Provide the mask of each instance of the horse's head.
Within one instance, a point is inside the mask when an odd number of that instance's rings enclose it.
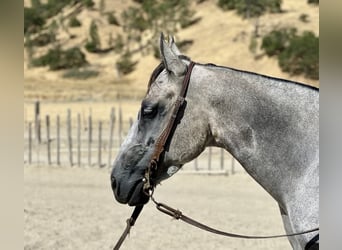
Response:
[[[119,202],[131,205],[145,204],[149,198],[143,190],[144,182],[144,176],[150,164],[152,157],[157,149],[156,143],[162,132],[166,127],[171,119],[177,99],[180,94],[185,76],[188,70],[189,60],[180,54],[172,37],[167,44],[161,34],[160,43],[160,50],[162,59],[162,63],[153,71],[149,84],[147,93],[142,102],[138,118],[133,124],[126,138],[114,163],[114,167],[111,176],[112,187],[115,197]],[[208,123],[203,112],[200,108],[201,94],[194,91],[196,81],[194,72],[192,73],[186,100],[179,110],[175,123],[166,142],[164,149],[159,158],[158,167],[153,172],[150,179],[153,186],[174,174],[183,164],[193,159],[200,154],[203,150],[207,141]]]

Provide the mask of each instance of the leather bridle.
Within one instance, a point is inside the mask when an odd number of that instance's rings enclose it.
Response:
[[[192,71],[195,64],[193,61],[190,61],[185,77],[184,76],[182,87],[179,95],[174,105],[171,117],[166,126],[157,139],[155,144],[155,148],[148,166],[145,172],[144,177],[142,180],[144,183],[143,188],[143,192],[148,196],[152,198],[153,191],[155,186],[151,181],[152,173],[156,171],[160,165],[160,158],[161,154],[165,151],[165,146],[168,140],[175,125],[175,122],[179,114],[181,108],[184,103]],[[126,228],[123,233],[119,240],[113,249],[115,250],[119,249],[126,237],[129,233],[132,226],[134,226],[135,222],[143,208],[143,205],[139,205],[135,207],[135,208],[130,218],[125,222],[127,223]]]
[[[151,176],[160,166],[160,157],[165,150],[165,146],[169,139],[170,139],[171,133],[175,126],[175,122],[179,116],[180,109],[184,103],[193,67],[197,64],[191,60],[186,73],[186,74],[183,80],[182,88],[174,106],[171,117],[167,125],[161,133],[155,143],[155,148],[148,166],[145,172],[144,177],[142,180],[144,182],[143,191],[155,204],[158,210],[178,220],[181,220],[189,224],[209,232],[229,237],[248,239],[264,239],[286,237],[300,235],[318,231],[319,227],[312,229],[297,233],[280,235],[264,236],[257,236],[243,235],[226,232],[215,229],[196,221],[185,215],[182,212],[167,205],[156,201],[153,196],[155,184],[151,182]],[[118,241],[112,250],[118,250],[129,233],[132,226],[134,226],[135,222],[143,208],[144,205],[137,205],[135,208],[130,218],[125,222],[127,223],[126,228]]]
[[[190,61],[185,77],[184,76],[182,87],[180,93],[175,102],[171,117],[166,126],[157,139],[155,144],[155,148],[150,161],[148,168],[146,169],[144,177],[142,181],[144,182],[143,190],[149,197],[151,191],[155,187],[151,182],[151,177],[152,173],[158,169],[160,162],[160,158],[161,154],[165,151],[165,146],[171,135],[171,132],[174,128],[177,117],[179,117],[180,109],[184,103],[192,71],[195,64],[193,61]]]

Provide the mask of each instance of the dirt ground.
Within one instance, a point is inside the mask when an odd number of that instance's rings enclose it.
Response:
[[[111,249],[123,231],[126,218],[130,216],[132,209],[126,205],[118,204],[113,197],[109,182],[109,169],[66,167],[44,167],[25,166],[24,173],[24,250],[35,249]],[[219,229],[244,234],[264,235],[284,233],[277,205],[269,195],[253,180],[242,171],[229,176],[186,175],[180,172],[156,188],[155,198],[181,210],[185,214]],[[175,221],[157,211],[151,202],[144,209],[130,235],[123,244],[122,249],[243,249],[291,249],[287,239],[261,240],[246,240],[227,238],[211,234],[192,227],[179,221]]]

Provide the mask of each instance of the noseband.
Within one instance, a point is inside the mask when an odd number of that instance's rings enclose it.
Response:
[[[165,151],[165,146],[171,135],[171,131],[172,131],[175,125],[176,120],[179,115],[180,109],[184,103],[192,71],[195,64],[193,61],[190,61],[186,74],[183,80],[182,87],[179,95],[175,103],[170,120],[168,121],[167,125],[157,139],[155,144],[155,148],[149,164],[145,172],[143,180],[144,183],[143,190],[149,197],[151,192],[154,188],[154,184],[150,181],[152,173],[156,171],[160,165],[160,158],[161,154]]]

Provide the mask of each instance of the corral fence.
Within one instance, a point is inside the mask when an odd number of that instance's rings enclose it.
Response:
[[[31,165],[71,166],[86,167],[91,167],[110,168],[129,129],[133,122],[132,117],[124,117],[125,113],[121,106],[115,107],[111,107],[108,111],[108,119],[94,119],[91,111],[87,115],[79,113],[73,113],[69,107],[64,114],[44,115],[40,114],[40,109],[41,103],[37,101],[34,105],[34,115],[33,119],[25,119],[24,124],[24,165]],[[233,174],[237,171],[243,171],[238,162],[228,153],[224,150],[219,148],[209,147],[199,157],[183,166],[181,172],[186,173],[222,174],[226,175]]]

